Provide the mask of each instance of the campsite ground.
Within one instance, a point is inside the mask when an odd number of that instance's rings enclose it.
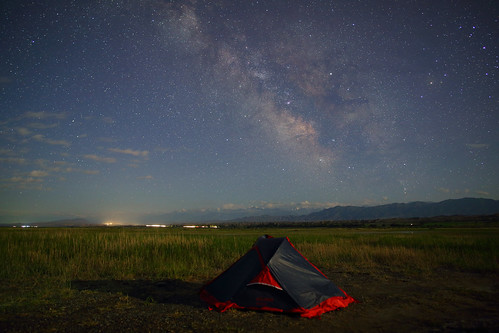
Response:
[[[224,313],[211,312],[196,294],[205,280],[234,260],[236,247],[243,253],[262,230],[192,231],[126,229],[71,229],[19,231],[0,230],[0,259],[3,269],[0,273],[0,332],[294,332],[338,331],[345,332],[496,332],[499,327],[499,281],[497,277],[498,227],[487,228],[464,228],[404,230],[400,229],[273,229],[264,232],[290,234],[304,254],[321,268],[327,276],[359,302],[340,310],[324,314],[321,318],[308,319],[274,313],[231,310]],[[154,277],[155,272],[161,276],[180,274],[178,278],[167,279]],[[198,260],[194,275],[189,263]],[[185,259],[189,250],[193,257]],[[218,257],[212,255],[217,251],[222,254]]]
[[[307,319],[287,315],[259,312],[231,310],[225,313],[210,312],[195,294],[202,283],[175,280],[154,282],[141,280],[119,281],[73,281],[71,290],[64,297],[49,300],[35,307],[0,314],[0,332],[132,332],[136,331],[151,332],[316,332],[323,331],[361,332],[491,332],[499,329],[499,283],[495,274],[462,273],[443,269],[423,279],[413,279],[409,276],[392,275],[380,272],[372,273],[328,272],[330,277],[360,302],[341,310],[324,314],[321,318]]]

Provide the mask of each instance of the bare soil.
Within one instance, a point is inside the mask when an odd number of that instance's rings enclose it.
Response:
[[[380,273],[324,272],[339,286],[359,301],[343,309],[325,314],[318,318],[307,319],[289,315],[263,312],[231,310],[224,313],[211,312],[196,294],[203,283],[174,280],[156,281],[135,280],[127,281],[73,281],[71,285],[72,290],[67,296],[51,300],[38,307],[27,310],[21,306],[3,310],[0,314],[0,332],[231,332],[435,332],[499,332],[499,280],[495,274],[466,273],[443,270],[422,278],[414,278],[389,272]]]

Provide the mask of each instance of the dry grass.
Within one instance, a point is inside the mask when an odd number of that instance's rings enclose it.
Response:
[[[498,230],[494,229],[481,230],[473,229],[442,229],[440,230],[421,230],[412,232],[404,230],[392,231],[361,232],[356,233],[347,231],[327,237],[323,236],[314,242],[303,242],[300,246],[301,251],[313,261],[319,263],[324,267],[331,270],[360,271],[373,271],[389,270],[414,274],[421,273],[426,274],[436,271],[441,268],[448,268],[463,271],[472,271],[495,272],[499,270],[498,258],[499,250],[499,242],[497,242]]]
[[[222,271],[249,249],[258,235],[265,233],[280,236],[287,234],[298,249],[312,262],[322,269],[328,271],[374,271],[389,270],[397,272],[421,273],[425,274],[443,267],[464,271],[475,271],[498,272],[498,229],[466,229],[418,230],[413,232],[405,230],[369,230],[309,229],[287,230],[280,229],[266,230],[229,231],[217,230],[204,231],[175,229],[162,230],[140,229],[90,229],[0,229],[0,261],[2,265],[0,279],[4,281],[31,281],[63,284],[73,280],[88,280],[111,279],[121,280],[142,279],[167,279],[206,280]]]

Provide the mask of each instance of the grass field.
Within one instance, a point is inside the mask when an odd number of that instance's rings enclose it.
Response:
[[[259,235],[287,236],[307,258],[326,270],[379,270],[406,271],[417,274],[424,274],[442,267],[450,267],[463,271],[498,271],[499,229],[446,229],[424,230],[384,229],[377,230],[365,229],[334,229],[206,230],[125,228],[76,228],[46,229],[0,229],[0,261],[3,267],[0,277],[3,281],[30,283],[35,281],[62,284],[75,280],[120,279],[186,279],[203,280],[214,276],[247,251]]]
[[[79,281],[183,281],[199,285],[220,273],[250,248],[259,235],[268,234],[275,237],[288,236],[299,251],[326,274],[337,278],[369,275],[376,278],[403,276],[420,280],[429,279],[443,272],[454,272],[497,276],[499,272],[499,228],[395,229],[330,229],[326,228],[294,229],[202,229],[188,230],[180,228],[47,228],[28,229],[0,228],[0,279],[2,286],[0,290],[0,312],[7,318],[16,313],[28,313],[36,306],[76,297],[73,285]]]

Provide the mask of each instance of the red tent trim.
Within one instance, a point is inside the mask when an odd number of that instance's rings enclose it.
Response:
[[[326,312],[345,307],[352,303],[357,303],[358,301],[348,295],[340,288],[333,285],[336,290],[330,293],[330,297],[324,300],[319,304],[313,302],[311,299],[304,298],[306,294],[293,295],[291,291],[283,289],[281,284],[273,274],[271,268],[265,262],[262,249],[266,251],[264,256],[275,255],[276,248],[272,248],[277,244],[261,248],[257,245],[266,239],[272,237],[267,236],[259,238],[252,248],[244,255],[221,274],[203,287],[199,294],[201,299],[209,304],[209,309],[224,312],[231,308],[295,314],[303,317],[310,318],[319,316]],[[290,303],[286,306],[274,301],[272,292],[266,293],[260,290],[260,294],[256,293],[252,298],[243,292],[238,294],[237,301],[233,299],[238,290],[233,288],[245,288],[252,285],[260,285],[267,286],[278,289],[277,293],[285,291],[295,302],[294,306]],[[223,279],[227,279],[227,274],[237,263],[239,268],[241,263],[250,265],[248,270],[243,269],[242,271],[248,273],[257,274],[248,282],[240,286],[232,285],[229,293],[221,292],[225,287]],[[291,247],[301,258],[305,259],[301,264],[296,273],[299,277],[300,267],[306,269],[308,264],[314,268],[317,273],[315,279],[319,279],[319,284],[322,283],[322,278],[328,279],[325,274],[297,250],[288,237],[284,238]],[[221,301],[216,297],[217,293],[220,293],[225,301]],[[297,304],[310,304],[312,308],[305,308]],[[279,267],[279,260],[273,263],[273,268]],[[236,283],[241,283],[241,277],[236,276]],[[287,273],[293,276],[294,272],[288,269]],[[283,264],[281,268],[285,271],[287,267]],[[246,305],[242,306],[235,302],[241,302]],[[261,271],[255,272],[259,265]],[[295,279],[293,283],[295,284],[299,282]],[[283,283],[290,282],[286,279]],[[333,283],[330,280],[328,286]],[[298,300],[294,298],[298,296]]]
[[[346,297],[335,296],[324,301],[311,309],[307,309],[300,307],[298,307],[288,311],[282,309],[269,307],[246,307],[240,306],[232,301],[220,302],[213,296],[204,289],[200,292],[200,298],[209,304],[214,305],[209,307],[210,310],[215,310],[219,312],[224,312],[231,308],[238,309],[246,309],[260,311],[269,311],[273,312],[297,314],[298,315],[305,318],[311,318],[319,316],[324,313],[346,307],[352,303],[357,303],[359,302],[345,293]]]
[[[260,284],[276,288],[276,289],[283,290],[283,289],[277,281],[272,275],[268,266],[264,266],[261,272],[252,280],[247,284],[247,286],[255,284]]]

